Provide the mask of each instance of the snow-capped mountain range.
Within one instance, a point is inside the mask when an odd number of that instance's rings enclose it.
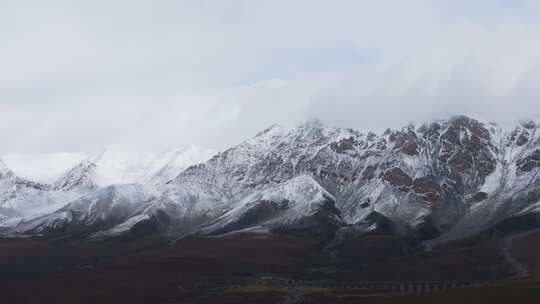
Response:
[[[465,237],[490,229],[509,219],[536,216],[540,211],[540,125],[530,121],[522,123],[510,130],[504,130],[493,123],[483,123],[462,115],[447,120],[406,127],[400,130],[387,130],[382,134],[362,133],[349,129],[327,127],[318,122],[309,122],[293,129],[274,125],[241,144],[211,156],[207,150],[194,148],[157,155],[122,158],[106,152],[86,158],[52,184],[39,184],[17,177],[4,165],[0,165],[0,226],[2,231],[9,234],[74,235],[101,237],[129,234],[167,233],[177,235],[188,233],[217,234],[248,230],[281,233],[313,232],[328,238],[352,229],[359,234],[390,227],[393,233],[409,236],[434,244]]]
[[[176,149],[163,152],[154,153],[146,152],[136,152],[121,150],[103,150],[87,156],[78,164],[72,168],[53,183],[54,189],[71,190],[75,190],[85,192],[94,190],[101,187],[117,184],[124,184],[137,183],[145,185],[150,184],[156,185],[170,180],[180,173],[190,165],[206,161],[214,154],[213,150],[192,146],[181,149]]]
[[[54,212],[70,203],[89,195],[99,195],[99,192],[111,186],[118,187],[122,185],[137,184],[145,188],[145,192],[152,193],[155,186],[173,178],[190,165],[208,160],[215,152],[211,150],[193,146],[156,153],[145,153],[116,150],[104,150],[84,156],[80,156],[80,162],[49,184],[37,183],[18,177],[0,159],[0,193],[0,227],[11,226],[15,223],[27,221]],[[74,157],[70,155],[70,161]]]

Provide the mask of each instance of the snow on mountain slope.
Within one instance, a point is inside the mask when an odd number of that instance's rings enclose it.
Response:
[[[270,184],[244,198],[233,208],[218,218],[201,231],[208,233],[223,233],[250,228],[254,228],[271,231],[305,230],[323,225],[332,227],[324,227],[330,229],[336,229],[342,224],[339,215],[339,210],[335,209],[335,198],[323,188],[311,177],[307,175],[300,175],[285,182],[277,184]]]
[[[167,185],[162,198],[176,203],[191,217],[218,218],[234,209],[244,198],[263,189],[267,185],[285,182],[294,177],[306,174],[313,176],[325,190],[334,196],[344,221],[349,224],[364,223],[375,212],[392,221],[401,233],[412,233],[423,240],[441,236],[440,240],[458,238],[480,231],[533,202],[538,195],[539,148],[537,125],[529,121],[508,133],[493,124],[485,124],[464,116],[457,116],[448,120],[425,124],[419,127],[409,126],[397,131],[388,130],[379,136],[372,133],[362,134],[349,129],[331,128],[313,122],[289,129],[275,125],[243,143],[217,155],[204,164],[190,167]]]
[[[10,175],[12,175],[12,172],[3,161],[4,160],[0,160],[0,177],[4,177]]]
[[[137,225],[143,222],[151,220],[150,216],[146,214],[140,214],[134,216],[119,224],[107,230],[99,231],[93,234],[89,237],[96,239],[110,237],[121,236],[127,233],[133,229]]]
[[[63,176],[53,183],[53,189],[65,191],[74,191],[80,193],[86,193],[97,189],[98,185],[95,181],[96,170],[97,166],[96,163],[100,160],[103,155],[104,151],[86,158],[77,165],[71,169]]]
[[[275,125],[243,143],[218,154],[205,163],[190,167],[173,180],[169,182],[163,190],[163,198],[181,204],[191,216],[216,217],[228,211],[241,199],[252,192],[271,183],[280,183],[303,174],[314,175],[324,188],[331,193],[339,191],[355,176],[356,158],[361,145],[360,134],[350,129],[339,129],[325,128],[319,123],[310,122],[297,128],[288,129]]]
[[[139,185],[136,189],[119,187],[103,188],[112,185],[127,185],[133,182],[138,182],[145,185],[157,185],[165,182],[177,175],[190,164],[206,160],[213,152],[209,150],[195,147],[188,147],[181,150],[175,150],[162,153],[145,153],[118,151],[104,151],[88,156],[59,179],[52,185],[35,183],[15,176],[4,163],[0,163],[0,225],[3,230],[13,228],[19,224],[28,222],[37,223],[34,219],[47,214],[63,222],[66,218],[65,211],[54,213],[69,203],[70,208],[81,209],[88,209],[88,217],[103,217],[99,210],[91,207],[92,201],[83,198],[98,195],[104,200],[119,200],[113,196],[104,196],[103,191],[114,189],[125,192],[129,189],[136,194],[142,191],[143,187]],[[75,225],[90,225],[90,222],[76,220]],[[140,194],[131,198],[136,203],[143,198]],[[150,196],[148,187],[144,187],[144,195]],[[117,212],[113,210],[107,210],[103,212]],[[82,211],[74,210],[77,214]],[[67,218],[74,217],[70,214]]]
[[[512,132],[506,134],[499,129],[491,127],[490,131],[492,135],[494,148],[493,152],[496,160],[494,169],[480,188],[478,193],[484,194],[485,198],[473,205],[463,217],[444,235],[433,243],[461,238],[466,235],[470,235],[488,228],[537,202],[540,198],[540,127],[530,121],[516,127]]]
[[[8,167],[12,170],[15,175],[25,179],[41,183],[48,184],[52,183],[63,175],[69,170],[81,162],[85,157],[85,155],[81,153],[64,153],[21,154],[5,154],[0,156]]]
[[[15,223],[22,218],[30,218],[35,217],[52,212],[66,204],[68,202],[76,198],[76,194],[60,191],[52,191],[48,185],[37,183],[18,177],[0,160],[0,225],[5,226],[9,226]]]
[[[398,223],[421,232],[423,238],[432,238],[442,234],[434,243],[448,241],[477,233],[488,228],[539,198],[539,164],[535,160],[539,147],[537,125],[531,122],[524,123],[511,132],[505,132],[494,124],[484,124],[462,115],[448,120],[424,125],[418,128],[411,127],[398,131],[390,131],[380,139],[384,144],[383,150],[369,152],[365,163],[360,165],[363,176],[350,185],[338,198],[338,205],[342,210],[344,219],[351,224],[360,221],[374,210]]]
[[[45,234],[56,233],[77,233],[89,231],[99,231],[108,229],[120,224],[141,212],[148,204],[151,201],[152,197],[148,195],[141,185],[133,184],[125,184],[108,186],[74,200],[60,209],[50,214],[37,218],[19,223],[15,230],[16,232]]]
[[[151,168],[145,177],[144,182],[156,185],[161,185],[173,179],[188,167],[195,164],[203,163],[212,157],[216,153],[213,149],[208,149],[195,146],[189,146],[179,150],[171,150],[158,157],[157,161],[151,166]]]
[[[109,149],[89,156],[74,167],[54,183],[55,189],[72,190],[83,192],[92,191],[100,187],[116,184],[127,184],[132,183],[149,184],[154,185],[164,183],[173,178],[189,166],[201,162],[205,161],[215,153],[211,150],[190,146],[183,149],[156,153],[152,152],[140,152]]]
[[[508,132],[491,123],[486,124],[465,116],[457,116],[450,119],[424,124],[418,127],[410,125],[400,130],[388,130],[379,135],[372,133],[363,134],[350,129],[327,127],[318,122],[309,122],[293,129],[274,125],[246,141],[214,156],[204,163],[193,164],[209,155],[195,148],[153,156],[140,153],[124,154],[108,151],[80,163],[54,185],[53,189],[84,193],[88,198],[98,194],[106,184],[142,183],[142,194],[133,196],[133,204],[126,204],[122,212],[106,208],[104,213],[92,208],[92,199],[79,200],[77,204],[70,204],[71,211],[64,209],[43,218],[38,227],[73,227],[85,226],[105,234],[116,235],[124,231],[157,225],[183,226],[184,231],[212,233],[251,228],[276,231],[279,227],[300,227],[299,221],[318,227],[342,224],[361,227],[357,230],[365,231],[380,225],[392,227],[393,232],[427,240],[434,244],[468,236],[483,231],[524,210],[533,210],[540,197],[540,128],[535,122],[525,122]],[[113,219],[96,226],[94,222],[81,219],[103,217]]]

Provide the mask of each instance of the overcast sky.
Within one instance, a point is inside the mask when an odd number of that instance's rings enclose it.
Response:
[[[146,0],[40,1],[0,0],[0,153],[36,153],[88,151],[110,146],[149,150],[195,144],[220,149],[237,143],[273,123],[294,125],[311,118],[319,118],[328,125],[378,131],[387,127],[399,127],[411,121],[420,122],[461,113],[505,123],[524,118],[539,119],[540,110],[540,1],[400,1],[314,1],[262,1]]]

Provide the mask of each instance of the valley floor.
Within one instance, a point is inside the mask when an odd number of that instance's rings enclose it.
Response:
[[[325,250],[315,238],[257,234],[239,234],[217,237],[188,237],[172,245],[169,239],[151,238],[134,240],[84,241],[53,241],[36,238],[18,239],[0,239],[0,283],[2,287],[2,302],[9,303],[268,303],[506,303],[538,303],[540,299],[540,260],[537,254],[540,248],[540,233],[532,233],[512,240],[511,254],[528,268],[531,276],[518,280],[507,280],[516,273],[501,251],[498,242],[485,237],[459,242],[427,252],[421,251],[406,240],[384,235],[374,235],[347,242],[347,246]],[[409,292],[408,285],[423,286],[430,285],[428,293]],[[451,288],[453,283],[465,285],[469,287]]]

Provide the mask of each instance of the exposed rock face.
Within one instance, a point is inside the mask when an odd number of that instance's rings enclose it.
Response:
[[[388,182],[388,183],[402,191],[409,191],[412,184],[412,178],[399,168],[392,168],[384,173],[384,180]]]
[[[397,150],[407,155],[414,156],[418,154],[418,139],[416,133],[412,130],[412,126],[406,131],[392,133],[389,137],[390,142],[393,143]]]
[[[527,130],[527,143],[523,142],[525,137],[507,135],[496,126],[482,123],[468,117],[460,116],[448,120],[424,125],[418,128],[409,126],[400,131],[387,131],[379,137],[370,132],[366,135],[347,129],[328,128],[318,124],[308,124],[290,130],[275,126],[262,132],[252,139],[218,155],[205,164],[190,168],[169,184],[164,193],[169,201],[185,201],[185,211],[193,216],[216,217],[232,209],[239,200],[269,185],[276,185],[300,175],[310,175],[332,196],[344,222],[348,224],[364,223],[374,211],[393,221],[400,231],[429,230],[428,236],[452,234],[462,235],[479,231],[519,209],[519,204],[511,203],[514,207],[501,209],[498,203],[510,199],[513,203],[520,196],[512,196],[517,190],[517,185],[526,181],[513,178],[517,172],[513,164],[535,164],[534,156],[527,157],[531,148],[539,144],[535,125]],[[278,202],[261,202],[258,207],[248,213],[261,215],[280,208]],[[477,206],[483,215],[475,215]],[[526,170],[535,166],[522,165]],[[521,153],[509,153],[519,148]],[[528,179],[534,179],[530,173]]]
[[[473,202],[477,202],[476,203],[483,201],[488,198],[488,194],[485,192],[479,191],[481,192],[476,193],[472,198]]]
[[[363,134],[350,129],[330,128],[316,122],[289,129],[274,125],[243,143],[219,153],[204,163],[189,167],[174,178],[162,184],[153,192],[155,196],[146,195],[124,212],[107,210],[105,217],[115,214],[114,220],[101,225],[101,230],[105,229],[113,234],[131,227],[141,227],[140,231],[149,231],[156,225],[185,223],[191,232],[222,233],[248,229],[260,229],[273,232],[317,230],[319,234],[332,235],[340,226],[351,225],[365,232],[384,222],[392,231],[438,242],[459,238],[482,231],[510,217],[529,208],[540,200],[540,145],[538,127],[534,122],[525,122],[508,133],[493,124],[486,124],[464,116],[458,116],[445,121],[434,122],[417,127],[409,126],[401,130],[388,130],[379,136],[373,133]],[[68,216],[58,216],[50,227],[62,227],[67,219],[76,218],[77,225],[86,225],[79,215],[73,213]],[[63,190],[72,185],[93,187],[82,179],[68,179],[55,187]],[[80,200],[80,210],[91,210],[89,201]],[[93,171],[91,165],[73,170]],[[68,211],[63,207],[57,214]]]
[[[524,158],[518,160],[517,162],[518,170],[518,174],[521,174],[529,172],[536,168],[540,167],[540,150],[536,149],[538,150],[535,150]]]
[[[441,195],[442,189],[438,182],[431,175],[426,177],[421,177],[414,180],[412,185],[415,193],[423,195],[422,198],[429,202],[437,202],[441,200]]]

